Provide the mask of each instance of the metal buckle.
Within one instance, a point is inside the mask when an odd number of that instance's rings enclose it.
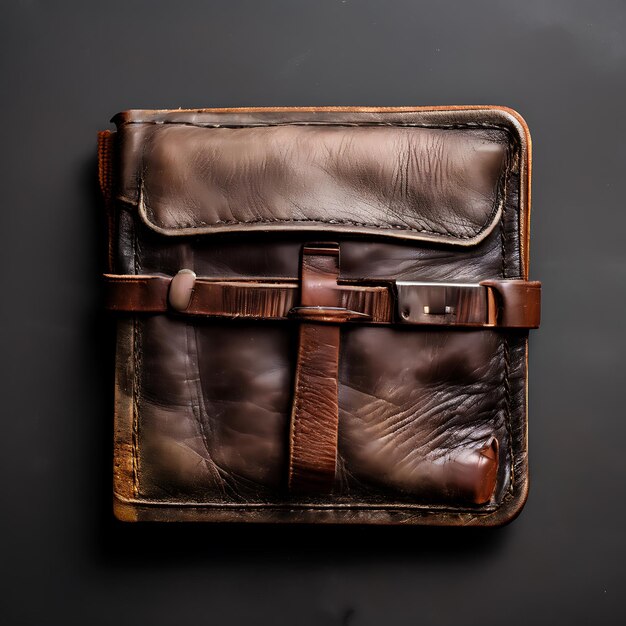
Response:
[[[490,312],[490,300],[485,287],[477,283],[442,283],[403,281],[396,281],[397,297],[397,318],[400,323],[435,325],[448,325],[461,324],[471,326],[489,326],[494,324]]]

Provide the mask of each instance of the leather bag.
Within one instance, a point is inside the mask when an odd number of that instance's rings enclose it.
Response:
[[[528,280],[531,150],[528,128],[518,113],[498,106],[379,108],[361,107],[132,110],[114,116],[116,130],[99,133],[99,173],[106,214],[107,266],[104,281],[106,303],[116,322],[114,449],[114,511],[119,520],[366,523],[377,524],[500,525],[519,513],[527,496],[527,331],[539,325],[541,285]]]

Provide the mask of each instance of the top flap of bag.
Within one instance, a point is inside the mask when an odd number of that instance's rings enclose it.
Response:
[[[152,229],[164,235],[192,235],[243,230],[272,231],[315,230],[433,241],[457,245],[471,245],[483,240],[499,221],[502,210],[502,192],[512,153],[514,119],[508,114],[486,115],[484,111],[470,108],[456,111],[388,109],[337,109],[238,109],[187,111],[130,111],[117,116],[121,164],[117,198],[136,207],[143,221]]]

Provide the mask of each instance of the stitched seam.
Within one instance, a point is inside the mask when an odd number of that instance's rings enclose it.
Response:
[[[484,516],[491,515],[499,510],[499,506],[490,505],[476,509],[465,506],[432,505],[428,504],[416,504],[395,502],[387,503],[352,503],[312,506],[311,504],[285,503],[245,502],[247,503],[230,502],[193,501],[177,502],[164,500],[130,499],[115,494],[120,501],[141,506],[193,508],[212,508],[226,510],[255,510],[264,509],[308,511],[336,511],[347,512],[351,510],[402,511],[414,511],[433,515],[452,514],[456,515],[469,514],[477,516]]]
[[[491,212],[485,223],[468,235],[461,235],[427,229],[421,229],[397,224],[385,225],[366,223],[335,219],[331,220],[309,219],[270,219],[262,218],[251,220],[219,220],[209,223],[200,220],[199,224],[209,227],[218,225],[290,223],[308,223],[378,228],[382,230],[400,230],[425,234],[430,234],[464,240],[473,238],[481,234],[492,222],[501,204],[502,195],[506,192],[498,185]],[[510,152],[512,141],[509,128],[500,125],[481,123],[469,123],[444,125],[377,123],[356,123],[352,124],[332,123],[291,123],[236,125],[200,125],[191,123],[175,122],[129,122],[129,124],[143,123],[153,125],[162,125],[166,124],[197,127],[202,128],[258,128],[288,126],[322,126],[345,127],[403,127],[424,128],[448,130],[474,128],[493,130],[498,130],[505,133],[507,137],[507,147]],[[141,178],[139,182],[139,201],[150,215],[151,223],[156,225],[152,209],[143,203],[143,184],[145,165],[142,151],[141,166]],[[134,205],[138,203],[119,195],[120,200]],[[506,158],[501,177],[507,172],[509,164]],[[195,224],[183,224],[182,228],[194,228]],[[156,227],[165,230],[176,230],[176,228],[166,228]]]
[[[136,498],[139,492],[138,467],[138,453],[137,449],[138,441],[138,413],[139,409],[138,404],[139,386],[138,375],[139,369],[138,348],[138,321],[136,315],[133,319],[133,366],[134,366],[132,387],[133,399],[132,431],[131,435],[132,442],[132,472],[133,492]]]
[[[503,392],[504,414],[505,427],[507,432],[508,442],[507,448],[510,461],[510,474],[507,495],[512,496],[514,492],[515,480],[515,463],[513,447],[513,432],[511,420],[511,395],[510,372],[510,351],[508,337],[505,336],[502,341],[504,361]],[[503,185],[503,203],[500,227],[501,249],[501,255],[502,261],[501,270],[503,279],[506,278],[506,261],[507,255],[505,222],[506,224],[506,208],[508,193],[509,176],[508,178],[511,154],[507,154],[505,172],[502,183]]]
[[[503,196],[502,212],[500,226],[501,259],[501,267],[502,279],[506,278],[506,231],[505,229],[506,213],[507,191],[508,187],[508,157],[505,169],[505,174],[500,184],[502,184],[503,190],[502,196]]]
[[[288,484],[290,487],[296,470],[294,461],[295,451],[295,443],[298,437],[298,431],[301,420],[300,418],[301,382],[301,352],[303,339],[302,334],[305,331],[303,325],[299,325],[298,332],[298,349],[295,374],[294,389],[293,408],[290,422],[289,457]]]
[[[383,225],[379,224],[338,219],[326,220],[307,218],[260,218],[249,220],[217,220],[213,222],[202,221],[181,223],[180,228],[197,228],[198,226],[213,227],[220,225],[238,225],[284,223],[310,223],[334,225],[342,225],[377,228],[381,230],[399,230],[450,237],[458,239],[471,239],[482,233],[491,223],[500,205],[496,196],[496,201],[487,222],[469,235],[455,234],[445,231],[436,231],[425,228],[421,229],[399,224]],[[144,204],[145,209],[149,214],[151,223],[156,225],[153,210]],[[157,227],[166,230],[177,230],[179,227]],[[454,223],[450,220],[442,219],[441,222]]]
[[[176,125],[203,128],[216,128],[237,129],[294,126],[310,126],[321,127],[326,126],[350,128],[355,127],[383,127],[416,128],[443,129],[465,129],[470,128],[492,130],[502,130],[509,133],[509,128],[500,124],[495,124],[483,122],[463,122],[447,124],[433,123],[434,124],[422,123],[370,122],[335,122],[331,121],[317,122],[293,121],[277,123],[224,124],[212,123],[201,124],[189,122],[175,121],[128,121],[119,126],[132,125],[152,125],[156,126],[167,125]]]
[[[133,367],[134,365],[132,386],[133,402],[132,430],[131,439],[132,454],[133,492],[136,498],[139,494],[139,459],[138,455],[139,419],[139,375],[141,363],[140,353],[139,324],[139,320],[137,316],[133,316]],[[139,262],[137,252],[137,240],[136,230],[134,230],[133,237],[133,262],[135,274],[139,273]]]
[[[513,437],[511,419],[511,397],[510,374],[510,350],[508,338],[503,338],[504,362],[504,377],[503,381],[505,394],[504,397],[505,424],[509,441],[508,450],[510,457],[510,464],[511,462],[509,485],[507,493],[513,496],[515,479],[515,467],[512,442]]]

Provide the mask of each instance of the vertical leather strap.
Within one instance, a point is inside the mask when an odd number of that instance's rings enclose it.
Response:
[[[291,491],[300,493],[327,492],[332,489],[336,468],[338,429],[338,370],[340,335],[340,324],[322,323],[303,319],[300,324],[297,362],[291,420],[290,437],[289,486]],[[307,244],[303,247],[301,267],[301,307],[305,309],[309,307],[341,307],[340,293],[336,286],[339,273],[339,246],[335,243]]]

